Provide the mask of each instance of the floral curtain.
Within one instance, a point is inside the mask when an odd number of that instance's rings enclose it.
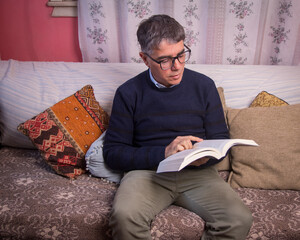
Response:
[[[300,65],[300,0],[162,0],[78,0],[78,11],[79,41],[84,61],[113,62],[141,62],[139,55],[139,47],[136,36],[137,27],[142,20],[154,14],[167,14],[173,17],[184,26],[186,33],[186,43],[192,50],[192,56],[189,63],[210,64],[253,64],[276,65]]]

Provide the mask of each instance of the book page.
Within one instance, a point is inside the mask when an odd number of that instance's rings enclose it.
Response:
[[[257,146],[257,145],[253,140],[241,139],[217,139],[215,140],[205,140],[201,142],[195,144],[193,148],[196,149],[210,149],[212,148],[217,150],[221,155],[225,155],[229,149],[233,146],[238,145],[246,145]]]
[[[216,140],[205,140],[201,142],[195,144],[194,147],[195,148],[200,149],[205,148],[205,149],[209,148],[213,148],[218,150],[221,154],[225,145],[231,142],[233,140],[229,139],[218,139]]]

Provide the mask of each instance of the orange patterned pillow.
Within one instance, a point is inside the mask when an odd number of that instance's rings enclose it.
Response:
[[[77,92],[52,106],[36,116],[19,125],[18,130],[28,137],[39,150],[43,157],[52,168],[59,174],[70,178],[74,178],[85,171],[85,155],[90,146],[107,128],[109,119],[108,115],[101,107],[95,98],[92,86],[87,85]]]

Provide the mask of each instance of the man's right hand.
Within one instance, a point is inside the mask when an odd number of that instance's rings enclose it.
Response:
[[[176,153],[187,149],[191,149],[193,146],[193,141],[196,142],[200,142],[204,140],[200,138],[193,136],[177,136],[165,149],[165,158],[166,158]]]

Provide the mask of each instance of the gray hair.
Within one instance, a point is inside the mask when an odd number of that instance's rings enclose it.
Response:
[[[185,35],[184,28],[173,18],[167,15],[154,15],[149,18],[142,21],[139,26],[137,32],[137,38],[143,52],[150,53],[154,48],[159,46],[159,45],[162,40],[166,40],[170,43],[176,43],[181,41],[185,39]]]

